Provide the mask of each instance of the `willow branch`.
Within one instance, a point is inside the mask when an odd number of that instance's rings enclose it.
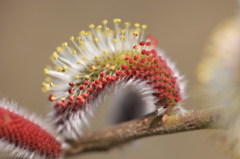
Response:
[[[157,117],[155,113],[149,115],[140,119],[134,120],[101,130],[89,133],[86,134],[76,141],[68,141],[72,146],[71,148],[65,151],[66,155],[70,155],[82,153],[92,151],[105,151],[118,145],[123,143],[144,137],[156,135],[159,135],[175,133],[200,129],[217,128],[222,128],[219,124],[215,124],[217,123],[226,116],[224,108],[220,107],[216,107],[214,108],[191,111],[183,115],[176,115],[167,117],[166,115]]]

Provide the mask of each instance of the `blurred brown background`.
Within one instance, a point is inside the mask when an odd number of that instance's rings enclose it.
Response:
[[[87,29],[90,23],[100,24],[103,19],[107,19],[110,21],[114,18],[120,18],[124,21],[128,21],[133,23],[137,22],[148,25],[147,33],[152,34],[160,42],[158,46],[165,50],[170,58],[177,63],[178,68],[182,74],[185,74],[188,81],[188,94],[191,96],[192,89],[196,82],[195,71],[196,65],[200,59],[204,46],[209,35],[215,26],[223,19],[232,15],[236,12],[237,4],[236,0],[174,0],[170,1],[164,0],[104,0],[98,1],[68,0],[43,0],[39,1],[33,0],[15,0],[3,1],[0,1],[0,97],[6,97],[10,100],[18,101],[19,105],[23,106],[40,115],[44,115],[48,110],[47,106],[48,102],[45,95],[41,91],[41,83],[44,79],[43,68],[50,63],[49,57],[58,45],[68,40],[71,35],[77,35],[80,30]],[[205,130],[171,135],[153,137],[141,139],[141,143],[134,146],[125,146],[120,148],[116,148],[108,152],[84,154],[78,157],[69,157],[69,159],[74,159],[78,158],[85,159],[103,158],[126,159],[134,158],[143,159],[147,158],[150,159],[160,158],[169,159],[229,159],[230,157],[218,150],[214,145],[210,138],[209,132]],[[187,109],[197,109],[198,104],[190,97],[185,103]]]

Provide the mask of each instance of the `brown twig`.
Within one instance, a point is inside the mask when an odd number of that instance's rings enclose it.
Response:
[[[70,155],[82,153],[92,151],[105,151],[117,145],[140,138],[149,136],[175,133],[200,129],[213,128],[214,123],[215,125],[221,119],[225,117],[226,115],[224,108],[220,107],[216,107],[214,108],[191,111],[183,115],[165,116],[156,117],[155,112],[143,118],[131,121],[124,123],[108,128],[94,132],[88,133],[80,138],[80,139],[76,141],[72,141],[68,142],[73,146],[71,148],[65,151],[66,155]],[[215,128],[219,128],[218,127],[214,127]]]

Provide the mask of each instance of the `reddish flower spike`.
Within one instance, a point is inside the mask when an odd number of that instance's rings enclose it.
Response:
[[[29,118],[25,116],[29,113],[26,113],[26,115],[22,115],[23,111],[19,114],[17,112],[15,106],[5,101],[0,101],[0,136],[1,144],[5,144],[10,150],[15,150],[13,155],[18,158],[18,157],[29,158],[30,156],[35,159],[60,159],[62,155],[61,145],[50,133],[45,130],[40,126],[34,122],[30,121]]]

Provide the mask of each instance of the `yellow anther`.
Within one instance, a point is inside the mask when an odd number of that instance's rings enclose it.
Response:
[[[48,69],[46,67],[44,70],[44,74],[48,74]]]
[[[146,29],[147,27],[147,25],[142,25],[142,29]]]
[[[105,54],[107,54],[109,53],[105,50],[103,50],[104,55]]]
[[[126,55],[125,54],[121,54],[120,57],[122,59],[124,59]]]
[[[84,35],[85,31],[83,30],[79,32],[79,35],[82,36]]]
[[[96,60],[97,59],[100,57],[97,55],[94,56]]]
[[[82,45],[85,43],[82,41],[80,41],[79,44]]]
[[[131,25],[130,24],[130,23],[127,22],[123,24],[126,26],[126,27]]]
[[[95,27],[95,25],[94,24],[90,24],[89,27],[91,29]]]
[[[42,85],[44,88],[46,86],[46,82],[42,82],[41,86]]]
[[[113,39],[112,41],[113,43],[117,43],[117,39]]]
[[[60,67],[58,67],[57,70],[58,72],[62,72],[62,68]]]
[[[77,35],[76,40],[80,40],[81,38],[82,37],[78,36]]]
[[[76,80],[80,78],[80,77],[81,76],[77,75],[74,77]]]
[[[110,70],[115,70],[115,66],[110,66]]]
[[[51,82],[49,85],[52,87],[55,85]]]
[[[77,52],[78,51],[74,50],[73,49],[72,54],[77,54]]]
[[[116,23],[120,23],[121,21],[121,19],[116,19],[118,18],[112,20],[114,21],[112,22]]]
[[[94,70],[95,68],[96,70],[96,66],[92,65],[91,67],[90,65],[90,69]]]
[[[86,60],[87,59],[85,55],[84,57],[83,55],[82,60]]]
[[[59,58],[57,56],[53,56],[53,60],[55,61]]]
[[[98,38],[94,38],[94,41],[97,42],[98,42],[99,39]]]
[[[61,97],[61,100],[64,101],[66,99],[63,97]]]
[[[41,91],[44,93],[46,93],[47,92],[46,87],[42,87]]]
[[[105,64],[105,66],[107,69],[110,65],[109,64]]]
[[[53,54],[53,56],[57,56],[57,52],[53,52],[52,56]]]
[[[98,24],[97,29],[101,29],[102,27],[103,26],[99,25]]]
[[[51,101],[54,101],[55,99],[56,98],[52,96],[51,99]]]
[[[125,36],[121,35],[120,37],[121,39],[125,39]]]
[[[70,41],[74,41],[74,36],[71,36],[70,39]]]
[[[63,44],[62,42],[62,47],[65,47],[69,45],[67,44],[69,43],[65,42]]]
[[[45,79],[45,82],[49,83],[51,81],[51,77],[47,76]]]
[[[134,26],[136,27],[140,27],[140,24],[139,23],[135,23]]]
[[[46,91],[50,90],[49,89],[49,87],[45,87]]]
[[[105,31],[109,31],[110,29],[109,28],[105,28]]]
[[[134,49],[138,49],[138,46],[135,46]]]
[[[122,34],[126,32],[125,31],[127,30],[123,29],[121,31]]]
[[[85,75],[85,78],[88,79],[89,79],[89,75]]]
[[[62,66],[62,67],[65,71],[67,68],[66,66]]]
[[[136,30],[135,32],[134,30],[133,35],[138,36],[138,32]]]
[[[81,64],[81,62],[80,61],[76,61],[77,64]]]
[[[62,52],[63,50],[63,48],[59,46],[56,48],[57,52]]]
[[[108,22],[108,20],[103,20],[102,22],[103,24],[107,24]]]

